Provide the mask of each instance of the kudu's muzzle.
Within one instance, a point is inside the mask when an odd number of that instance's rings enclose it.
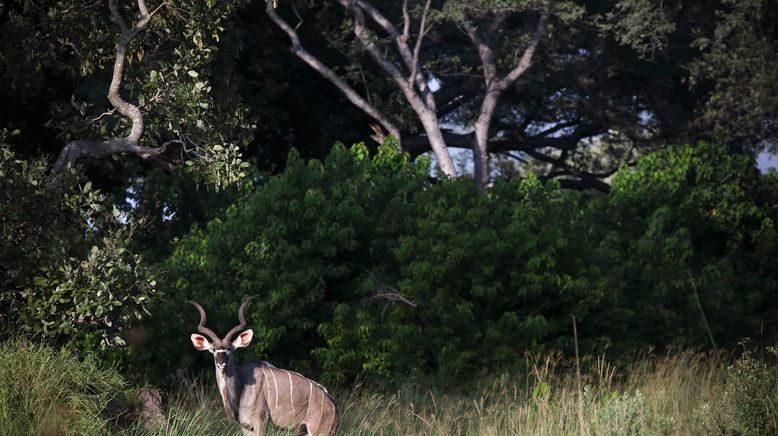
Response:
[[[214,356],[216,367],[222,372],[224,372],[229,362],[230,356],[230,350],[214,350]]]

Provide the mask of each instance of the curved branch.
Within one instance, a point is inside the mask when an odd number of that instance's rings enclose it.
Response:
[[[112,21],[118,24],[121,30],[121,35],[116,50],[116,58],[114,64],[112,80],[109,87],[108,98],[112,105],[118,112],[131,120],[132,124],[132,129],[127,139],[135,143],[139,141],[143,134],[144,126],[142,113],[138,107],[124,100],[120,94],[120,89],[123,78],[124,65],[126,60],[126,51],[131,41],[145,28],[152,18],[166,2],[165,0],[149,14],[144,0],[138,0],[138,6],[141,12],[141,18],[132,28],[128,28],[118,9],[118,0],[109,0],[109,7]]]

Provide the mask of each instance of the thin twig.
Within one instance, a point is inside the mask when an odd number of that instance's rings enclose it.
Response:
[[[413,53],[411,74],[408,79],[412,81],[416,80],[416,76],[418,68],[419,59],[422,42],[427,32],[426,25],[427,16],[431,5],[431,0],[427,0],[421,19],[420,28],[415,45]],[[423,77],[421,82],[425,84],[419,88],[424,91],[426,87],[426,82],[423,82]]]
[[[402,9],[403,17],[403,27],[402,42],[406,44],[410,36],[410,15],[408,9],[408,0],[403,0],[403,5]]]
[[[397,292],[380,292],[376,294],[366,298],[361,301],[361,303],[366,303],[373,300],[378,299],[385,299],[390,301],[394,301],[402,303],[414,308],[418,307],[418,305]]]
[[[112,115],[112,114],[116,112],[116,108],[113,108],[109,110],[90,120],[91,123],[94,123],[102,119],[103,117]]]
[[[294,29],[296,31],[300,28],[304,21],[296,6],[294,1],[290,0],[289,2],[295,15],[298,19],[299,20]]]

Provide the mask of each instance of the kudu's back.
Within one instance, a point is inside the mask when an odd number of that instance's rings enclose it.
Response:
[[[317,383],[295,372],[277,368],[266,362],[253,362],[243,366],[241,370],[245,372],[246,378],[252,378],[256,380],[256,384],[248,384],[243,388],[254,392],[246,393],[251,398],[256,399],[256,404],[246,403],[245,407],[253,409],[244,412],[265,414],[276,426],[303,430],[303,425],[309,434],[317,436],[324,435],[328,436],[337,434],[339,422],[339,416],[336,404],[325,389]]]

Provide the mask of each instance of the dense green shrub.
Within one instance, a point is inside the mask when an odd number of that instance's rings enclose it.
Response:
[[[324,323],[320,330],[328,339],[328,349],[317,351],[330,374],[346,380],[355,374],[388,378],[436,372],[441,382],[459,383],[462,379],[515,368],[527,349],[542,350],[563,347],[569,344],[571,315],[583,316],[608,291],[597,283],[596,273],[586,261],[587,231],[581,210],[584,204],[578,194],[559,190],[531,178],[520,183],[502,182],[493,187],[488,196],[481,195],[467,179],[430,186],[413,194],[416,218],[410,226],[404,229],[391,253],[397,268],[385,286],[417,304],[416,308],[380,300],[356,307],[340,304],[332,322]],[[368,287],[363,292],[366,297],[373,291]]]
[[[752,157],[729,153],[724,146],[700,143],[694,146],[671,147],[643,158],[631,169],[622,169],[613,179],[613,191],[605,203],[595,203],[591,224],[601,229],[597,248],[609,287],[616,298],[607,305],[622,309],[608,318],[610,337],[617,352],[643,345],[678,345],[687,346],[723,344],[733,346],[744,336],[756,337],[764,332],[776,331],[764,325],[776,325],[776,303],[778,295],[776,214],[778,201],[778,178],[775,174],[761,175],[755,165]]]
[[[156,292],[155,276],[140,257],[127,250],[133,228],[117,224],[118,211],[105,213],[105,197],[71,171],[58,175],[48,175],[46,161],[18,159],[5,141],[8,133],[0,130],[0,272],[0,339],[13,334],[41,335],[71,340],[93,336],[93,341],[108,345],[121,343],[120,330],[131,319],[138,319]]]
[[[209,361],[192,351],[187,338],[197,325],[197,312],[182,301],[197,298],[209,312],[209,326],[222,333],[236,323],[236,308],[245,295],[259,294],[248,313],[256,341],[244,357],[259,357],[311,373],[322,372],[324,381],[349,382],[356,378],[396,382],[409,378],[423,382],[429,375],[446,384],[519,367],[527,350],[572,349],[571,315],[577,319],[582,350],[621,353],[645,346],[733,345],[740,337],[771,331],[776,324],[775,222],[776,175],[759,175],[751,158],[729,154],[724,147],[707,144],[670,148],[642,159],[635,168],[623,168],[615,178],[611,195],[586,196],[529,178],[521,181],[499,181],[483,196],[469,180],[431,181],[426,161],[410,162],[387,144],[371,159],[363,146],[336,147],[324,162],[304,162],[292,153],[287,170],[229,208],[226,214],[181,241],[165,265],[168,282],[166,303],[156,308],[154,322],[146,326],[149,343],[137,349],[139,360],[154,361],[157,378],[180,368],[204,367]]]

